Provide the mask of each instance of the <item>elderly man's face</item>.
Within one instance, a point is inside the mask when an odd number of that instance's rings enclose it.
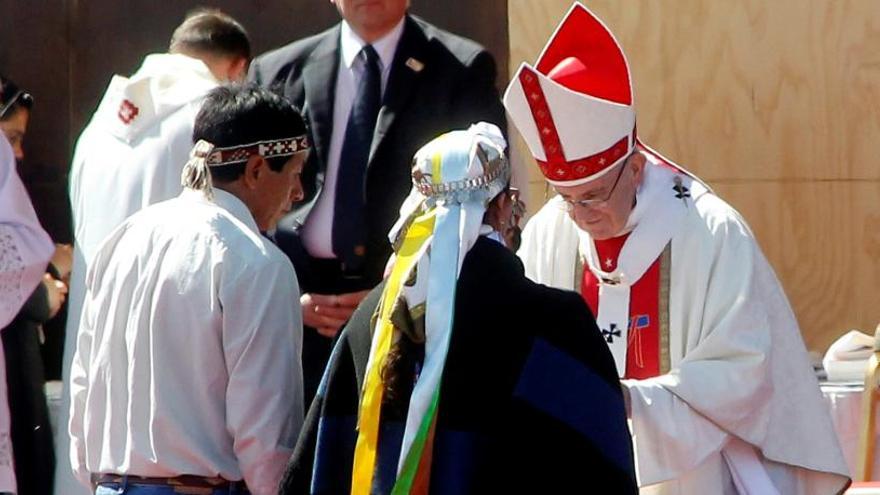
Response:
[[[390,31],[404,16],[409,5],[409,0],[330,0],[337,8],[342,16],[359,36],[367,43],[371,43]]]
[[[594,240],[603,240],[615,237],[621,234],[633,208],[636,191],[641,182],[646,158],[640,153],[635,153],[624,162],[619,170],[613,169],[598,179],[576,186],[555,186],[556,190],[567,203],[569,214],[579,228],[587,232]],[[593,200],[595,204],[586,206],[577,202],[581,200]]]

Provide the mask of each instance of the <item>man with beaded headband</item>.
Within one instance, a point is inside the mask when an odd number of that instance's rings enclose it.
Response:
[[[582,5],[575,3],[548,43],[535,66],[523,63],[505,92],[504,104],[549,183],[559,192],[525,227],[520,255],[528,276],[539,283],[579,291],[592,309],[617,366],[630,407],[641,493],[662,494],[721,493],[775,494],[838,493],[848,484],[847,470],[794,317],[778,281],[743,218],[697,178],[637,140],[635,111],[629,69],[625,56],[610,31]]]
[[[173,489],[188,493],[233,493],[274,494],[300,429],[303,411],[301,356],[302,321],[298,305],[290,304],[299,297],[296,275],[287,257],[264,236],[303,194],[299,176],[309,148],[302,116],[286,100],[256,86],[223,86],[209,92],[195,122],[193,138],[196,143],[181,176],[184,190],[178,197],[143,209],[113,231],[98,251],[87,280],[87,291],[71,376],[70,461],[83,484],[97,484],[97,493],[170,493]]]
[[[245,75],[251,55],[251,42],[243,26],[229,15],[214,9],[197,9],[189,14],[173,32],[166,52],[146,55],[141,66],[131,76],[113,75],[99,105],[77,141],[69,173],[70,197],[75,243],[73,268],[71,274],[63,363],[64,396],[58,421],[62,424],[68,421],[69,374],[85,292],[85,279],[92,260],[103,240],[128,217],[146,206],[174,198],[181,193],[180,174],[191,149],[194,119],[207,92],[224,82],[241,80]],[[68,462],[57,462],[54,495],[81,495],[85,493],[76,480]],[[58,458],[63,459],[69,447],[67,434],[56,434]]]
[[[623,402],[612,359],[583,301],[576,294],[536,285],[524,277],[521,264],[500,238],[496,210],[508,211],[510,168],[504,154],[506,144],[497,126],[483,123],[438,137],[417,151],[412,169],[413,187],[389,236],[395,250],[386,280],[366,297],[339,338],[281,488],[284,494],[365,494],[558,493],[587,490],[587,482],[599,483],[611,493],[636,493],[631,445]]]

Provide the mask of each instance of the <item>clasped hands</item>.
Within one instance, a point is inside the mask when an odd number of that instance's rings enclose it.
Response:
[[[369,292],[369,290],[333,295],[310,293],[303,294],[300,299],[302,309],[304,325],[315,328],[319,334],[329,338],[335,337],[339,330],[350,318],[355,309]]]

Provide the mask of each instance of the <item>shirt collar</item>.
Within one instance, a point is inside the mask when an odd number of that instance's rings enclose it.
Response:
[[[235,195],[224,190],[214,187],[213,192],[214,199],[211,201],[205,196],[203,192],[186,188],[181,192],[181,197],[208,204],[213,204],[221,208],[226,211],[249,228],[255,233],[260,234],[259,229],[253,216],[245,203]]]
[[[379,57],[382,63],[382,70],[390,66],[393,60],[397,45],[402,35],[406,16],[404,16],[391,31],[381,38],[375,41],[372,45]],[[358,54],[366,43],[359,37],[346,21],[343,20],[341,30],[341,53],[342,61],[347,68],[351,68]]]

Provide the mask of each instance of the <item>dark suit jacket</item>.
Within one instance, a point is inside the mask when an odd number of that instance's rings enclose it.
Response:
[[[417,18],[407,15],[403,32],[396,51],[375,131],[366,178],[366,211],[367,233],[363,289],[380,282],[385,263],[391,251],[386,235],[398,216],[399,207],[411,188],[410,168],[413,155],[423,144],[449,130],[464,128],[477,121],[493,122],[505,130],[504,112],[495,85],[496,69],[494,59],[484,48],[472,41],[441,30]],[[280,247],[292,258],[304,290],[311,291],[308,258],[297,242],[297,233],[322,190],[333,124],[332,120],[337,68],[340,56],[340,24],[322,33],[290,44],[258,57],[251,66],[248,78],[283,95],[306,113],[314,148],[303,173],[305,200],[279,224],[277,239]]]

